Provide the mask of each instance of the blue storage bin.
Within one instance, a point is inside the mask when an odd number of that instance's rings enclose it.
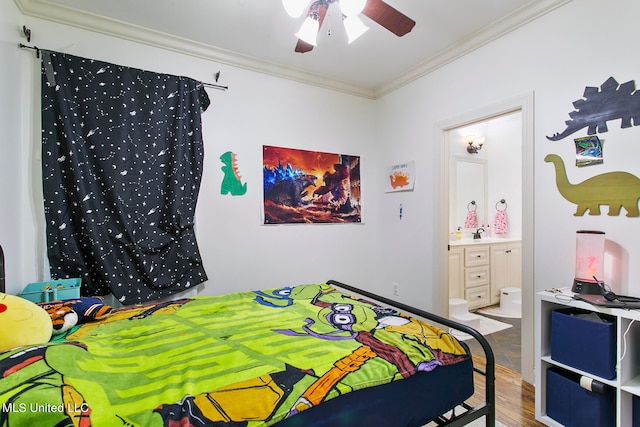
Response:
[[[608,387],[603,394],[592,392],[580,386],[580,375],[556,368],[550,368],[547,372],[547,397],[546,401],[547,409],[547,415],[551,418],[567,427],[615,427],[616,423],[615,408],[615,389]]]
[[[577,317],[576,314],[594,314],[594,312],[572,308],[552,311],[551,326],[551,358],[556,361],[606,379],[614,379],[616,375],[616,322],[615,317],[604,314],[597,314],[602,321],[595,321]]]
[[[59,279],[42,282],[37,282],[28,284],[19,295],[19,296],[35,303],[42,302],[48,302],[58,300],[80,298],[81,278],[72,278],[70,279]]]
[[[634,395],[632,399],[633,404],[632,405],[633,410],[632,415],[632,427],[640,427],[640,397],[636,395]]]

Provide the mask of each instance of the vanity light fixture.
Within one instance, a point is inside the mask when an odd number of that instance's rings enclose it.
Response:
[[[484,144],[485,138],[483,137],[479,137],[474,139],[473,137],[468,137],[469,141],[468,140],[467,152],[471,154],[477,154]]]

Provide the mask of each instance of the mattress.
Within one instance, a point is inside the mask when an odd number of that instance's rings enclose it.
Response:
[[[473,376],[469,351],[454,337],[439,328],[395,310],[340,291],[324,283],[235,293],[214,297],[195,297],[174,301],[125,307],[96,322],[89,320],[44,345],[24,346],[0,353],[0,425],[151,426],[203,426],[264,427],[274,425],[417,426],[456,405],[473,393]]]
[[[468,359],[461,363],[440,368],[428,374],[420,373],[400,382],[386,384],[345,395],[329,401],[276,424],[277,427],[345,427],[364,426],[409,427],[422,426],[467,400],[474,392],[472,359]]]

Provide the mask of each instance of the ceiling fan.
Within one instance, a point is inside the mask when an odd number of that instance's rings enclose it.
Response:
[[[412,30],[416,22],[388,4],[381,0],[316,0],[309,6],[305,20],[300,30],[296,34],[298,41],[295,48],[296,52],[303,53],[311,51],[316,44],[315,40],[329,7],[333,3],[339,3],[348,37],[350,43],[365,32],[369,28],[356,16],[361,13],[399,37],[403,36]],[[283,0],[284,9],[293,17],[300,17],[309,0]]]

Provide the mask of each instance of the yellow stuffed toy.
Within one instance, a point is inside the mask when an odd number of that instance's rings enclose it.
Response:
[[[21,297],[0,293],[0,341],[0,351],[6,350],[23,345],[42,344],[47,343],[51,337],[53,328],[51,319],[49,315],[45,310],[34,303]]]

